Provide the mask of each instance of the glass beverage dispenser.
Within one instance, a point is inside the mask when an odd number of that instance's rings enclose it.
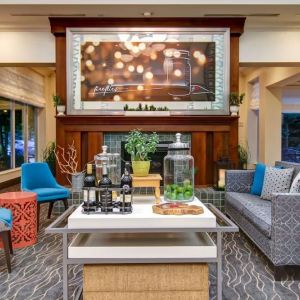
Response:
[[[169,145],[168,150],[168,155],[164,159],[164,200],[168,202],[188,202],[193,201],[194,197],[194,160],[190,153],[190,148],[189,143],[181,142],[181,134],[177,132],[176,137],[176,142]]]

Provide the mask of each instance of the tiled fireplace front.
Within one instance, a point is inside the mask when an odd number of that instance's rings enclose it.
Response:
[[[108,145],[108,152],[113,153],[117,153],[121,154],[121,143],[122,141],[126,141],[127,135],[127,133],[124,133],[120,132],[118,133],[105,133],[104,136],[104,145]],[[175,141],[175,133],[167,133],[159,132],[158,134],[160,142],[167,141]],[[191,144],[191,134],[189,133],[183,133],[182,136],[182,141],[187,142]],[[100,150],[99,148],[99,152],[101,152]]]

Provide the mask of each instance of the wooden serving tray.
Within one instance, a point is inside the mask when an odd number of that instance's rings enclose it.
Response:
[[[154,205],[152,206],[153,210],[153,213],[165,215],[182,215],[189,214],[196,215],[204,213],[204,211],[202,207],[195,205],[189,205],[184,203],[180,203],[176,202],[178,203],[166,203],[158,205]]]

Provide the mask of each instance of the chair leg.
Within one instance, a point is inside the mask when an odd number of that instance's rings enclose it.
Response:
[[[66,198],[62,200],[65,208],[65,210],[67,210],[69,206],[68,205],[68,198],[67,200]]]
[[[50,203],[49,201],[48,215],[48,219],[52,218],[51,217],[51,215],[54,203],[52,200]]]
[[[40,216],[40,203],[37,203],[37,234],[39,232],[39,228]]]
[[[11,231],[8,231],[8,236],[9,244],[10,254],[14,255],[13,254],[13,249],[12,244]]]
[[[3,243],[4,249],[6,260],[7,265],[8,273],[11,273],[11,265],[10,254],[9,239],[8,234],[9,236],[9,231],[3,231],[1,232],[1,236]]]

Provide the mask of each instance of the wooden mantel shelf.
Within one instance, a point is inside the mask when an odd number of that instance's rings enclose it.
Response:
[[[126,131],[126,129],[122,130],[124,125],[138,125],[142,129],[146,125],[169,125],[173,126],[176,125],[175,132],[179,126],[208,125],[229,125],[237,121],[239,117],[237,116],[229,116],[225,115],[219,116],[208,116],[200,115],[196,116],[192,115],[188,116],[189,115],[180,116],[182,115],[157,117],[155,116],[151,117],[139,116],[106,115],[97,115],[99,116],[91,115],[70,115],[66,116],[57,116],[56,118],[58,122],[67,125],[109,125],[111,131],[114,131],[112,127],[123,127],[117,130],[122,131]],[[189,130],[194,131],[192,126]],[[163,131],[158,128],[157,131]],[[198,129],[195,131],[199,131],[199,127]]]

